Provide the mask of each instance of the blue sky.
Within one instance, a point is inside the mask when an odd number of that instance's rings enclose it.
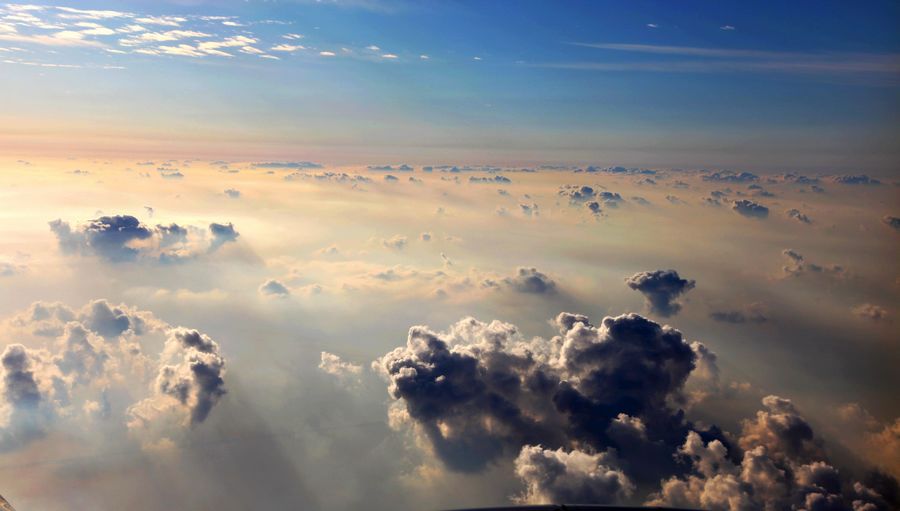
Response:
[[[327,159],[362,160],[392,152],[400,159],[426,163],[435,160],[627,163],[635,165],[861,167],[883,173],[895,167],[898,67],[900,6],[893,2],[868,2],[864,8],[841,2],[272,2],[77,2],[4,7],[0,29],[5,124],[17,126],[4,134],[3,149],[42,146],[39,141],[71,134],[92,138],[83,145],[109,151],[110,138],[128,138],[115,146],[143,150],[135,141],[196,141],[195,152],[233,151],[235,156],[269,151],[299,157],[307,153]]]

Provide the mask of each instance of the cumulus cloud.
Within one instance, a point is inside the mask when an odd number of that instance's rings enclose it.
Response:
[[[127,413],[129,418],[128,427],[133,430],[147,429],[149,424],[166,415],[174,416],[182,424],[193,427],[203,422],[219,400],[226,392],[224,387],[225,359],[220,355],[218,344],[207,336],[195,330],[179,327],[168,330],[166,343],[153,386],[151,396],[129,407]]]
[[[358,383],[363,369],[361,365],[355,364],[344,360],[339,356],[322,350],[318,368],[325,373],[337,378],[343,384]]]
[[[758,218],[763,219],[768,217],[769,209],[763,205],[747,199],[732,201],[732,209],[743,216],[751,218]]]
[[[545,274],[532,267],[519,267],[514,276],[505,278],[504,282],[514,290],[522,293],[541,294],[554,294],[557,290],[556,282]]]
[[[797,209],[792,208],[786,211],[785,213],[788,217],[796,220],[802,223],[808,224],[811,223],[811,219],[805,214],[804,214]]]
[[[94,300],[78,310],[59,304],[36,303],[7,322],[7,331],[40,347],[28,347],[17,343],[7,344],[0,359],[2,363],[3,389],[0,393],[0,449],[17,449],[50,431],[71,426],[86,418],[109,420],[127,413],[130,426],[153,430],[153,439],[176,434],[185,426],[198,424],[204,421],[224,392],[224,359],[219,352],[218,345],[207,336],[194,330],[172,327],[147,312],[101,300]],[[169,338],[160,346],[161,354],[158,360],[144,352],[163,338]],[[129,397],[138,398],[138,402],[122,402]],[[117,396],[113,402],[109,398],[110,393]]]
[[[110,261],[115,262],[132,261],[136,259],[140,252],[133,244],[151,237],[153,233],[151,229],[141,223],[137,218],[127,215],[118,215],[114,216],[103,216],[91,221],[80,229],[74,231],[68,223],[58,220],[50,222],[51,231],[57,236],[60,247],[64,252],[70,253],[89,250]]]
[[[259,292],[264,295],[282,297],[290,295],[290,291],[284,284],[277,280],[273,279],[269,279],[259,287]]]
[[[526,203],[519,203],[520,210],[523,214],[523,215],[531,217],[539,215],[539,206],[535,203],[528,204]]]
[[[834,183],[846,185],[869,185],[874,186],[881,185],[880,181],[867,175],[861,174],[863,175],[843,175],[833,176],[832,180]]]
[[[498,174],[498,175],[489,176],[483,177],[470,176],[468,180],[471,183],[506,184],[511,183],[511,180],[507,177]]]
[[[789,262],[782,267],[783,275],[790,277],[797,277],[808,274],[815,274],[830,275],[838,277],[844,276],[846,272],[842,266],[834,264],[826,266],[822,266],[808,261],[804,256],[795,250],[791,249],[786,249],[782,251],[782,255],[787,258]]]
[[[873,321],[882,321],[888,318],[887,310],[883,307],[868,303],[864,303],[852,309],[853,314],[861,318]]]
[[[443,463],[452,470],[477,471],[494,461],[521,455],[523,447],[540,445],[549,450],[563,449],[570,454],[550,455],[536,448],[521,459],[520,467],[547,461],[546,457],[572,460],[570,476],[591,479],[588,459],[570,452],[573,448],[589,449],[597,453],[616,447],[641,452],[646,460],[628,459],[619,464],[629,475],[650,482],[675,466],[672,454],[686,427],[681,414],[669,406],[679,400],[686,380],[695,367],[696,353],[678,331],[634,314],[605,318],[595,327],[585,315],[562,313],[555,319],[561,335],[550,339],[525,339],[513,325],[496,321],[487,324],[468,317],[441,334],[422,326],[410,328],[407,343],[377,360],[373,365],[389,380],[389,392],[401,408],[393,414],[409,424]],[[550,495],[551,486],[533,486],[533,495]],[[601,462],[595,458],[594,471],[599,474]],[[627,486],[622,478],[622,493]]]
[[[647,504],[733,511],[748,509],[861,510],[888,510],[891,505],[878,491],[857,481],[851,485],[825,457],[818,438],[814,436],[812,429],[789,400],[774,396],[763,398],[764,409],[753,419],[745,421],[739,442],[743,452],[718,440],[704,440],[698,433],[690,431],[677,454],[691,466],[691,472],[684,477],[672,477],[663,481],[661,489],[648,500]]]
[[[235,230],[232,223],[225,224],[211,223],[209,226],[209,230],[212,236],[209,248],[209,252],[214,252],[223,245],[227,243],[236,241],[240,234]]]
[[[695,281],[681,278],[675,270],[658,270],[640,272],[626,279],[626,284],[629,288],[639,291],[644,295],[648,309],[653,312],[665,317],[677,314],[682,306],[675,300],[695,287]]]
[[[554,450],[543,449],[539,446],[525,446],[515,460],[515,474],[525,483],[526,489],[516,500],[522,503],[537,504],[579,503],[610,504],[624,501],[634,490],[634,485],[622,471],[617,469],[606,454],[590,454],[577,450],[566,452],[562,449]]]
[[[203,245],[206,245],[206,252],[214,252],[222,245],[236,240],[239,235],[232,224],[223,224],[213,223],[209,225],[210,240],[206,242],[201,229],[172,223],[167,225],[159,224],[152,226],[143,223],[134,216],[126,215],[102,216],[87,223],[73,228],[71,224],[59,219],[49,222],[50,229],[56,237],[61,251],[67,254],[93,255],[114,263],[136,262],[141,260],[152,259],[162,262],[176,262],[196,257],[204,252]]]
[[[747,183],[759,181],[759,176],[749,172],[737,172],[723,171],[721,172],[715,172],[702,176],[703,181],[715,182],[738,183]]]
[[[596,195],[596,191],[592,187],[585,185],[562,185],[558,191],[558,195],[567,199],[571,203],[576,204],[586,202],[594,199]]]

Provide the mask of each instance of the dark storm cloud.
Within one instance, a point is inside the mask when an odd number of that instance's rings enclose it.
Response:
[[[519,267],[514,276],[505,278],[504,282],[514,290],[522,293],[541,294],[551,294],[556,293],[557,289],[556,283],[549,277],[535,268]]]
[[[769,213],[769,209],[763,205],[747,199],[740,199],[742,200],[737,200],[732,203],[732,209],[743,216],[753,218],[767,218]]]
[[[470,318],[455,324],[447,334],[439,334],[420,326],[410,329],[407,345],[390,352],[375,363],[390,381],[390,391],[442,461],[453,470],[474,471],[501,457],[517,456],[526,445],[541,445],[550,449],[567,448],[579,445],[600,450],[608,446],[628,446],[658,455],[644,465],[638,459],[624,464],[638,477],[657,477],[661,468],[672,469],[672,449],[683,436],[684,425],[680,413],[671,409],[668,404],[679,397],[685,381],[694,368],[696,354],[678,331],[633,314],[606,318],[595,328],[584,315],[562,313],[556,320],[562,334],[549,341],[541,339],[525,341],[513,325],[497,322],[486,324]]]
[[[702,176],[703,181],[716,182],[743,183],[754,182],[759,180],[759,176],[749,172],[741,172],[737,173],[733,172],[724,171],[722,172],[716,172]]]
[[[190,424],[194,426],[204,421],[214,406],[226,392],[223,380],[225,361],[219,354],[218,345],[207,336],[195,330],[177,328],[170,331],[170,342],[175,341],[184,351],[184,361],[178,366],[165,365],[160,368],[156,383],[157,392],[173,397],[189,410]]]
[[[666,317],[676,314],[680,311],[681,305],[674,300],[695,287],[695,281],[681,278],[675,270],[657,270],[640,272],[626,279],[626,284],[629,288],[639,291],[644,295],[648,307],[651,311]]]

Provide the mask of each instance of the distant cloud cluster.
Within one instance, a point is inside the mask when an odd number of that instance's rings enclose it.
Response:
[[[100,216],[81,226],[72,227],[68,222],[59,219],[49,222],[50,228],[57,238],[60,248],[64,253],[71,254],[93,255],[114,263],[133,262],[144,259],[152,259],[165,263],[185,261],[206,253],[214,252],[227,243],[236,241],[239,235],[232,224],[211,223],[208,228],[208,234],[201,229],[190,226],[183,226],[173,223],[167,225],[159,224],[153,226],[144,224],[135,217],[129,215]]]
[[[769,209],[763,205],[748,199],[740,199],[732,202],[732,210],[733,210],[743,216],[750,218],[764,219],[768,217]]]
[[[816,274],[829,275],[837,277],[842,277],[846,275],[846,270],[841,266],[835,264],[824,266],[810,262],[801,254],[795,250],[791,249],[786,249],[782,251],[783,256],[787,258],[788,262],[782,269],[784,275],[790,277],[797,277],[808,274]]]
[[[152,443],[204,422],[224,393],[225,362],[215,341],[198,331],[169,325],[150,314],[124,305],[113,305],[104,300],[94,300],[78,310],[61,304],[38,302],[8,322],[7,330],[23,339],[31,338],[30,347],[16,343],[6,344],[0,359],[3,377],[0,407],[7,418],[0,426],[0,450],[17,449],[50,432],[74,422],[110,421],[126,415],[128,428],[143,441]],[[144,349],[158,343],[159,357],[145,353]],[[127,402],[129,397],[139,396],[137,401]]]
[[[509,459],[524,490],[512,499],[525,505],[570,502],[617,504],[640,502],[648,505],[711,509],[817,509],[826,504],[841,509],[889,510],[896,502],[896,481],[882,474],[854,481],[828,461],[822,441],[790,400],[771,395],[762,399],[763,409],[741,423],[741,432],[734,436],[713,425],[704,429],[686,420],[682,411],[673,407],[696,371],[717,374],[714,355],[700,343],[688,343],[678,331],[634,314],[604,318],[597,327],[581,314],[561,313],[555,320],[560,334],[549,340],[524,337],[514,325],[497,321],[484,323],[468,317],[440,333],[423,326],[411,327],[406,344],[377,359],[372,366],[389,381],[388,392],[396,401],[390,412],[392,426],[414,432],[418,442],[451,471],[478,473]]]

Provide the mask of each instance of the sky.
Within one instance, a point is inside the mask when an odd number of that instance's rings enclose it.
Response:
[[[841,2],[715,2],[569,2],[560,7],[541,2],[404,2],[255,1],[103,2],[4,6],[0,38],[3,68],[3,130],[0,149],[116,156],[177,152],[179,156],[313,158],[337,164],[365,164],[371,155],[393,155],[420,165],[448,159],[475,164],[592,164],[599,160],[629,165],[736,166],[758,170],[793,168],[890,173],[896,166],[898,39],[895,28],[899,10],[895,2],[872,2],[863,9]]]
[[[567,2],[143,2],[0,4],[0,504],[22,511],[217,509],[408,510],[556,503],[651,505],[719,511],[887,511],[900,508],[900,336],[900,176],[897,171],[897,3]]]

